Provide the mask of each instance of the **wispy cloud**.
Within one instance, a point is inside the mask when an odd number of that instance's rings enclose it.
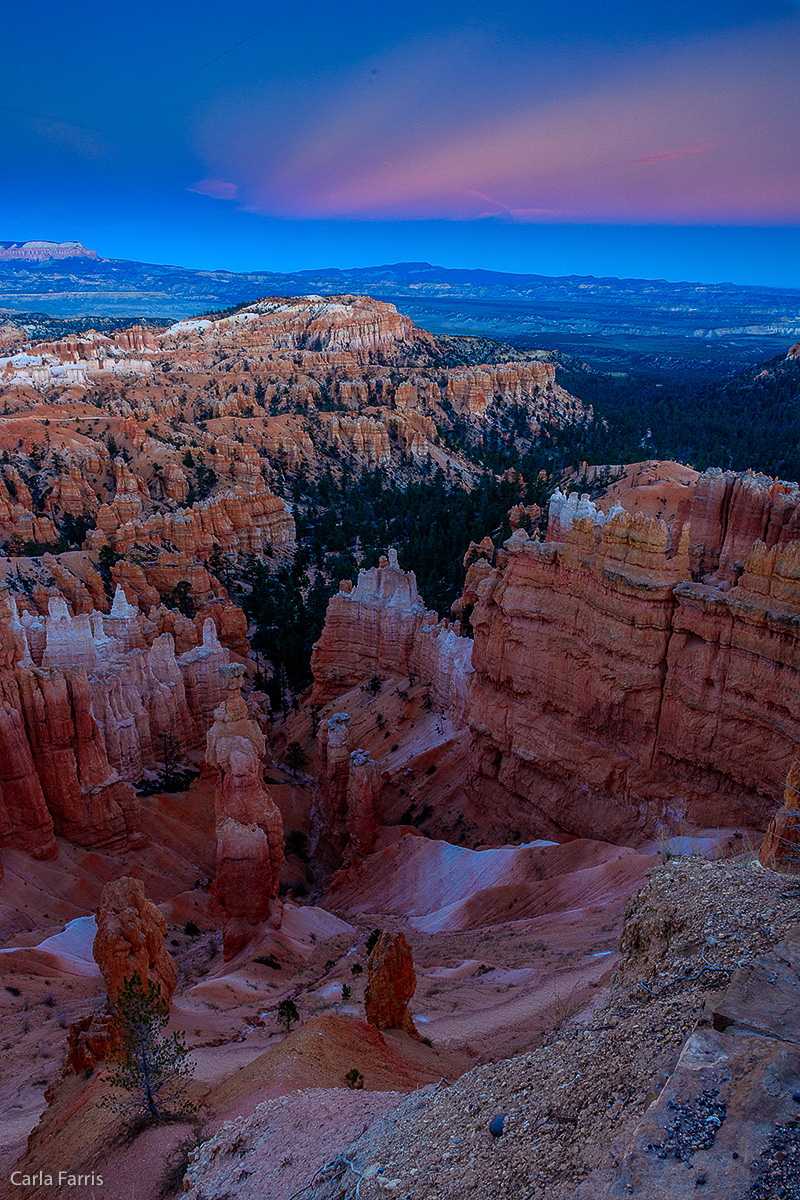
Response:
[[[531,51],[529,63],[509,63],[495,47],[487,68],[472,45],[458,43],[406,48],[381,62],[379,75],[362,70],[329,91],[280,108],[280,97],[241,97],[206,123],[201,142],[212,178],[237,180],[239,204],[250,211],[302,218],[432,218],[469,219],[493,216],[516,221],[578,220],[771,222],[800,220],[800,133],[796,116],[800,102],[800,23],[791,18],[780,25],[766,25],[664,47],[635,62],[610,61],[605,75],[567,71],[560,89]],[[662,163],[675,163],[669,172],[641,170]]]
[[[11,106],[1,106],[5,111],[20,117],[44,140],[86,158],[93,159],[110,158],[113,154],[111,135],[104,130],[68,119],[23,108]]]
[[[694,146],[653,154],[632,160],[637,165],[653,165],[661,162],[665,162],[691,155],[701,154],[717,142],[718,138],[713,138]]]
[[[238,195],[238,185],[229,181],[213,178],[206,178],[191,185],[186,189],[198,194],[216,199],[227,200],[235,200]]]

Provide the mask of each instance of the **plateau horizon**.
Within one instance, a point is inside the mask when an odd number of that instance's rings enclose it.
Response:
[[[459,271],[552,279],[568,278],[800,289],[800,226],[669,226],[557,223],[519,227],[495,218],[447,223],[439,221],[341,223],[284,221],[266,230],[263,221],[250,219],[240,228],[207,225],[193,233],[185,222],[159,238],[137,233],[135,218],[118,228],[82,214],[72,222],[49,221],[47,239],[38,234],[0,241],[0,261],[26,261],[27,255],[2,249],[30,245],[79,246],[78,255],[109,261],[138,262],[206,272],[238,274],[290,274],[379,269],[389,266],[427,266],[439,271]],[[28,218],[12,223],[25,234]],[[67,258],[63,251],[51,257]]]

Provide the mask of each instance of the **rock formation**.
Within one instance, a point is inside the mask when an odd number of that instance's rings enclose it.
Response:
[[[800,596],[796,525],[800,495],[795,488],[748,474],[740,478],[711,470],[697,480],[689,512],[671,526],[643,514],[598,514],[593,505],[575,501],[572,528],[564,532],[564,500],[556,495],[549,526],[558,538],[540,545],[518,530],[503,550],[509,557],[475,583],[473,682],[470,695],[471,767],[474,792],[498,814],[501,826],[531,835],[594,835],[628,842],[652,836],[657,827],[762,826],[774,807],[800,735],[800,645],[797,630]]]
[[[381,566],[360,572],[356,588],[345,583],[328,605],[324,630],[311,656],[314,677],[312,701],[319,704],[377,676],[412,676],[428,685],[435,702],[447,708],[456,723],[463,723],[467,715],[471,641],[458,635],[454,626],[424,608],[413,573],[400,570],[395,550],[389,550],[389,558],[381,560]]]
[[[96,915],[97,929],[92,952],[102,974],[110,1002],[114,1002],[123,983],[137,973],[144,984],[151,982],[159,989],[163,1002],[170,1004],[177,983],[178,975],[176,964],[164,945],[167,928],[164,918],[154,904],[146,898],[144,884],[138,879],[123,877],[105,885]]]
[[[70,1024],[67,1037],[67,1048],[64,1075],[72,1074],[77,1075],[93,1071],[98,1064],[107,1059],[116,1040],[110,1015],[106,1007],[99,1011],[88,1015]]]
[[[192,621],[185,632],[190,648],[176,655],[173,634],[161,631],[157,612],[146,618],[118,587],[109,613],[92,608],[73,615],[62,597],[46,595],[46,616],[27,608],[20,613],[12,596],[0,606],[0,839],[47,858],[56,854],[55,834],[89,847],[126,848],[139,839],[138,802],[132,788],[163,759],[165,737],[183,754],[202,745],[224,691],[218,668],[228,660],[228,652],[220,645],[212,615],[203,622],[201,643]],[[213,610],[222,622],[228,609]]]
[[[365,994],[365,1008],[367,1021],[381,1030],[395,1029],[404,1031],[419,1040],[420,1036],[408,1008],[416,987],[416,979],[411,948],[403,935],[382,932],[368,959],[368,977]]]
[[[261,555],[274,546],[293,546],[295,539],[294,521],[284,501],[267,490],[260,480],[254,488],[233,487],[199,503],[180,508],[177,512],[144,514],[145,505],[137,496],[132,506],[124,494],[101,506],[97,514],[97,528],[87,539],[88,547],[98,550],[109,544],[124,554],[135,546],[172,546],[185,557],[186,566],[196,557],[202,559],[211,555],[215,545],[224,550]]]
[[[360,857],[373,849],[376,831],[376,803],[381,784],[378,768],[371,756],[362,749],[351,750],[351,721],[347,713],[337,713],[321,724],[319,735],[320,756],[322,764],[320,782],[316,799],[316,828],[315,835],[316,853],[322,865],[330,869],[339,866],[350,850]]]
[[[316,798],[316,818],[318,829],[318,847],[323,856],[329,860],[328,865],[338,864],[343,854],[346,842],[347,797],[350,768],[351,738],[351,721],[347,713],[337,713],[321,724],[318,737],[320,751],[321,769],[320,781]]]
[[[381,787],[380,775],[377,765],[368,752],[362,749],[355,749],[350,756],[350,765],[346,803],[347,807],[346,828],[349,841],[356,855],[362,856],[371,852],[374,848],[376,833],[376,800]]]
[[[96,251],[85,248],[81,243],[73,241],[57,242],[32,240],[25,242],[0,242],[0,261],[19,261],[40,262],[59,259],[80,258],[98,260],[99,256]]]
[[[215,889],[224,916],[223,933],[225,958],[230,958],[252,937],[253,927],[270,916],[273,898],[277,896],[280,870],[283,859],[283,827],[280,813],[263,781],[263,759],[266,749],[264,738],[256,720],[250,716],[240,689],[245,667],[233,664],[219,668],[227,691],[225,698],[215,713],[215,721],[207,736],[206,762],[218,770],[215,806],[217,875]]]
[[[598,505],[593,502],[587,494],[570,493],[566,495],[558,487],[551,496],[549,506],[547,540],[563,541],[577,520],[589,518],[596,527],[603,527],[607,518]],[[624,510],[618,508],[608,515],[616,515]]]
[[[144,883],[128,876],[105,884],[95,916],[97,930],[93,945],[93,955],[100,969],[107,992],[107,1004],[69,1025],[64,1078],[93,1071],[97,1065],[107,1059],[118,1043],[118,1033],[109,1005],[113,1005],[123,984],[137,974],[144,985],[151,983],[157,987],[163,1002],[170,1005],[178,980],[177,965],[163,943],[167,932],[166,920],[156,906],[146,898]]]
[[[783,804],[776,814],[772,817],[760,850],[759,858],[762,865],[770,869],[800,875],[800,764],[795,757],[790,768],[785,787]]]
[[[402,466],[429,459],[443,469],[472,470],[464,456],[448,448],[440,433],[463,423],[489,429],[511,412],[524,413],[528,435],[591,419],[591,410],[556,386],[554,364],[523,357],[515,363],[447,367],[448,349],[387,303],[350,295],[259,301],[225,317],[182,320],[162,331],[133,327],[107,335],[93,330],[52,341],[27,342],[18,329],[0,354],[0,386],[6,399],[3,444],[8,453],[0,471],[0,535],[17,552],[27,541],[53,548],[85,524],[85,547],[98,551],[108,545],[125,555],[135,546],[182,553],[200,562],[216,552],[259,555],[293,547],[296,529],[289,504],[269,488],[281,480],[284,465],[318,467],[320,455],[362,465]],[[58,386],[63,395],[43,409],[42,397]]]

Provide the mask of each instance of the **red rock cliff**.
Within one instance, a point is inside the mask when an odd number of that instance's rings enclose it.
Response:
[[[312,669],[314,677],[313,703],[323,703],[376,676],[412,676],[428,685],[436,701],[446,708],[457,723],[466,718],[471,642],[457,634],[454,626],[426,608],[418,592],[414,573],[400,570],[395,550],[391,550],[379,567],[360,572],[357,587],[347,584],[329,601],[324,629],[312,655]]]
[[[764,827],[777,801],[800,734],[800,544],[793,540],[798,489],[750,475],[733,478],[711,470],[699,479],[678,541],[662,521],[618,512],[598,524],[596,512],[578,518],[564,541],[538,544],[518,531],[507,545],[508,561],[477,584],[478,602],[471,616],[475,634],[470,712],[472,787],[493,806],[502,825],[529,834],[578,834],[630,841],[650,837],[661,824],[673,829],[727,825]]]

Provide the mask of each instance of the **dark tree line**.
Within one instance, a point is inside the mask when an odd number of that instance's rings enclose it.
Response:
[[[557,378],[563,387],[594,406],[596,419],[590,426],[564,430],[557,440],[574,461],[585,460],[592,463],[629,462],[649,458],[672,458],[703,470],[712,465],[735,470],[753,469],[792,480],[800,479],[800,361],[780,357],[755,371],[749,370],[721,379],[695,373],[639,371],[620,376],[588,370],[582,363],[566,363],[557,367]]]
[[[438,468],[427,478],[403,487],[384,471],[366,469],[358,476],[337,480],[328,472],[318,481],[304,480],[302,499],[296,509],[298,548],[293,565],[277,569],[266,561],[251,561],[245,573],[245,593],[240,601],[257,629],[252,645],[272,663],[273,679],[264,681],[274,707],[285,706],[287,689],[295,693],[310,683],[310,652],[322,629],[328,601],[344,578],[356,579],[359,569],[375,566],[390,545],[396,547],[401,568],[414,570],[424,602],[440,614],[446,614],[464,584],[463,558],[470,542],[503,524],[510,507],[528,490],[517,481],[483,476],[471,491],[449,482]]]

